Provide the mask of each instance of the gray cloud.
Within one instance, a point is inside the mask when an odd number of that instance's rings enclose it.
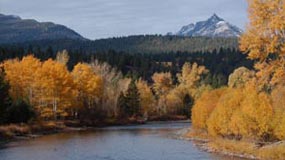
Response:
[[[0,0],[0,13],[18,15],[24,18],[31,18],[40,21],[51,21],[56,23],[65,25],[73,29],[88,38],[94,39],[118,36],[123,36],[137,34],[164,34],[170,31],[175,31],[179,30],[181,26],[194,22],[206,19],[214,13],[216,13],[223,18],[232,23],[244,29],[247,20],[246,9],[247,7],[246,0],[166,0],[86,0],[82,1],[78,0]]]

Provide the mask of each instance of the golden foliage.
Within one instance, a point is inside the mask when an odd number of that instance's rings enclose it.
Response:
[[[165,98],[165,102],[166,110],[168,114],[179,114],[179,110],[180,112],[183,106],[183,98],[185,94],[176,87],[177,88],[172,89],[166,96]]]
[[[172,88],[173,87],[173,83],[172,76],[170,72],[165,72],[167,73],[154,73],[154,75],[152,77],[153,83],[154,81],[153,88],[154,90],[157,95],[159,96],[167,94]]]
[[[198,66],[197,62],[192,65],[189,63],[185,63],[182,68],[182,73],[178,74],[177,73],[177,78],[179,82],[180,85],[186,86],[187,89],[197,88],[198,87],[200,83],[199,83],[201,79],[201,75],[208,73],[208,70],[204,67],[206,66]]]
[[[206,123],[211,114],[216,107],[218,101],[221,96],[225,90],[225,88],[221,88],[221,89],[207,91],[203,92],[203,93],[200,98],[196,101],[192,109],[192,124],[195,128],[202,129],[207,129],[207,125]]]
[[[246,32],[242,35],[240,43],[241,50],[249,54],[249,58],[254,59],[258,59],[262,61],[268,58],[269,54],[284,55],[285,53],[285,31],[284,33],[285,27],[285,12],[284,10],[285,4],[284,0],[248,0],[249,4],[249,16],[250,22],[247,27]]]
[[[272,124],[274,127],[274,134],[278,139],[285,140],[285,97],[285,87],[283,86],[278,86],[276,89],[275,88],[271,94],[272,99],[273,103],[274,114],[274,118],[272,122]]]
[[[235,70],[234,71],[229,77],[228,86],[232,88],[243,87],[244,87],[246,83],[250,81],[254,76],[254,72],[244,67],[241,67]]]
[[[6,79],[9,83],[11,87],[10,89],[10,93],[11,97],[15,100],[20,98],[24,98],[27,101],[33,102],[34,100],[35,93],[34,93],[36,88],[35,84],[36,80],[35,77],[39,68],[40,68],[42,63],[31,55],[24,57],[21,61],[17,59],[9,60],[5,61],[3,64],[6,76],[5,77]]]
[[[73,80],[70,74],[65,65],[57,62],[50,59],[42,63],[37,59],[30,55],[25,57],[20,61],[16,59],[12,60],[5,61],[3,65],[6,73],[6,78],[9,83],[11,87],[10,92],[14,100],[24,98],[27,102],[32,104],[36,109],[39,115],[42,117],[48,118],[53,116],[55,117],[59,115],[63,116],[67,116],[67,108],[72,105],[72,99],[76,93],[74,89]]]
[[[228,88],[221,97],[217,103],[216,107],[210,116],[207,122],[208,131],[210,135],[215,136],[219,135],[223,135],[227,136],[232,134],[232,131],[230,126],[230,122],[231,118],[235,112],[240,106],[240,104],[244,97],[242,91],[242,89],[234,89]]]
[[[245,133],[241,132],[243,136],[255,137],[259,137],[263,139],[266,139],[268,135],[272,135],[271,134],[272,129],[270,124],[272,120],[273,112],[273,110],[270,97],[267,94],[263,93],[258,93],[255,88],[249,87],[244,90],[244,99],[241,104],[241,117],[239,118],[243,118],[242,122],[245,122],[243,123],[239,123],[235,125],[245,129]]]
[[[53,115],[55,118],[59,115],[64,117],[67,116],[67,112],[77,94],[74,83],[73,84],[73,79],[71,75],[64,64],[57,62],[53,60],[49,59],[43,63],[41,67],[38,71],[35,77],[36,81],[35,84],[37,87],[37,94],[36,92],[37,101],[34,105],[43,117],[49,118]]]
[[[249,16],[250,22],[245,33],[242,36],[240,42],[240,49],[246,53],[247,53],[249,58],[259,60],[255,67],[258,71],[257,76],[259,85],[261,89],[265,89],[270,91],[276,85],[281,84],[285,84],[284,80],[285,78],[285,60],[284,58],[285,52],[285,1],[284,0],[248,0],[249,4]]]
[[[103,82],[101,78],[94,73],[91,66],[87,64],[79,63],[73,68],[72,74],[78,93],[78,95],[77,100],[81,103],[78,105],[83,106],[85,106],[84,105],[89,108],[94,107],[95,103],[96,105],[96,101],[102,94],[102,90]]]
[[[273,109],[271,103],[270,97],[264,93],[258,93],[254,87],[248,87],[244,89],[228,89],[222,96],[219,100],[216,108],[212,113],[210,117],[207,122],[208,128],[209,133],[214,136],[218,135],[227,136],[234,136],[238,138],[245,137],[255,137],[264,139],[269,137],[266,136],[271,135],[272,128],[271,126],[271,122],[273,115]]]
[[[140,105],[142,109],[142,113],[149,115],[154,114],[156,112],[157,112],[155,107],[156,101],[152,91],[150,87],[147,83],[148,82],[141,80],[143,79],[139,79],[136,83],[136,85],[138,89],[140,97]]]

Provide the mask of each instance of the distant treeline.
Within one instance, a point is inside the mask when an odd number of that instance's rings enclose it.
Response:
[[[115,38],[101,39],[93,41],[89,40],[73,40],[69,39],[53,40],[45,40],[15,44],[6,44],[5,46],[15,47],[16,46],[21,46],[25,48],[31,48],[32,45],[35,49],[39,47],[46,50],[50,46],[55,50],[64,50],[62,49],[75,50],[89,52],[105,52],[110,50],[114,50],[118,52],[124,52],[136,54],[139,53],[145,53],[154,54],[176,52],[180,51],[183,52],[195,52],[200,51],[207,52],[205,51],[211,52],[216,49],[224,48],[237,49],[238,47],[238,38],[220,38],[198,37],[184,37],[172,36],[150,35],[139,35],[137,36],[119,37]],[[3,46],[4,44],[0,45]]]
[[[236,49],[222,49],[210,51],[182,52],[180,51],[167,53],[163,52],[155,54],[147,53],[139,53],[135,54],[126,52],[120,52],[112,50],[93,53],[85,50],[68,50],[70,57],[70,59],[67,65],[71,71],[76,63],[81,62],[89,62],[92,60],[96,59],[102,62],[106,62],[121,71],[126,76],[134,78],[141,77],[146,80],[151,81],[151,76],[156,72],[170,72],[175,76],[181,69],[182,65],[186,62],[194,63],[195,62],[206,67],[210,72],[210,73],[205,80],[214,87],[218,87],[227,84],[227,78],[237,67],[244,66],[250,69],[252,68],[252,61],[246,59],[246,56]],[[14,46],[12,47],[0,47],[0,61],[13,58],[20,58],[31,53],[36,57],[42,60],[46,60],[49,58],[55,59],[57,50],[51,47],[46,48],[42,48],[38,46],[31,46],[27,48]]]

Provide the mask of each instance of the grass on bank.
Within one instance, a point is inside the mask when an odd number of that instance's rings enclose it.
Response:
[[[285,158],[285,141],[282,141],[267,143],[266,144],[255,141],[247,140],[234,140],[218,137],[220,138],[215,138],[208,136],[206,132],[200,131],[195,131],[191,130],[184,136],[187,138],[193,139],[194,140],[201,141],[206,147],[208,151],[218,153],[243,157],[255,159],[274,160],[284,160]]]
[[[0,140],[2,139],[4,140],[13,138],[17,136],[27,136],[33,133],[34,134],[43,134],[52,133],[56,131],[60,130],[64,128],[64,124],[60,122],[36,122],[38,123],[28,124],[13,124],[0,126]]]

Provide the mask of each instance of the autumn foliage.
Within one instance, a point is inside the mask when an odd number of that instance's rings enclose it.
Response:
[[[284,108],[285,104],[284,98],[285,94],[284,84],[285,72],[284,67],[285,61],[284,57],[285,53],[285,36],[284,32],[285,28],[284,18],[285,0],[279,0],[273,1],[269,0],[249,0],[249,14],[250,22],[245,33],[240,40],[240,48],[247,54],[250,59],[256,60],[255,70],[251,71],[243,67],[237,69],[229,76],[228,87],[211,91],[204,92],[201,97],[197,100],[192,111],[192,118],[193,126],[197,129],[203,130],[213,137],[221,137],[233,139],[253,139],[265,141],[280,140],[284,140],[285,134]]]
[[[217,103],[220,98],[225,90],[226,89],[222,88],[220,89],[207,91],[203,92],[203,93],[201,96],[195,103],[192,110],[192,123],[195,128],[202,129],[207,129],[207,121],[209,118],[211,114],[217,106]]]

